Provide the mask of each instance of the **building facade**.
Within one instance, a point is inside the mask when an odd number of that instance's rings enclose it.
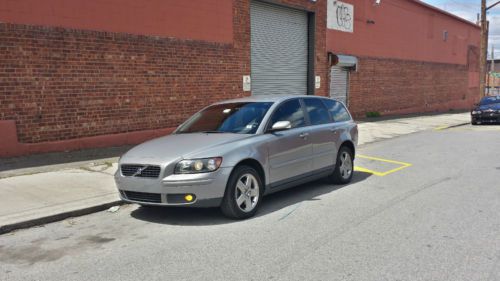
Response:
[[[350,32],[328,29],[327,34],[327,51],[334,53],[356,56],[358,61],[357,71],[350,71],[349,92],[349,108],[356,116],[362,116],[367,112],[379,112],[383,114],[395,114],[431,111],[445,111],[451,109],[467,109],[478,98],[479,68],[478,64],[480,31],[476,25],[434,8],[419,1],[385,0],[380,2],[360,0],[344,1],[354,6],[354,31]],[[337,1],[329,1],[333,5]]]
[[[392,114],[469,108],[478,96],[478,65],[479,27],[419,1],[407,0],[344,0],[279,0],[265,1],[243,0],[152,0],[147,2],[134,0],[70,0],[0,0],[0,157],[137,143],[170,132],[187,117],[204,106],[219,100],[254,95],[279,94],[310,94],[335,97],[344,100],[356,116],[363,116],[368,112]]]

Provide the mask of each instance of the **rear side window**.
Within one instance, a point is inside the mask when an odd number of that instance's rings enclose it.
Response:
[[[273,114],[271,121],[270,128],[274,124],[279,121],[289,121],[292,128],[301,127],[305,125],[305,120],[303,111],[300,103],[298,99],[294,99],[285,102],[278,107]]]
[[[339,122],[352,120],[347,110],[343,105],[342,103],[333,100],[327,99],[323,99],[324,102],[331,114],[334,120],[334,122]]]
[[[320,99],[314,98],[306,98],[305,97],[304,102],[306,106],[306,110],[308,114],[311,124],[312,125],[317,125],[329,123],[331,122],[329,114],[327,109]]]

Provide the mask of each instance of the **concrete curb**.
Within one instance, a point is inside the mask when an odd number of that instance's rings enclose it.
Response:
[[[470,122],[466,122],[458,124],[457,124],[444,127],[437,128],[434,130],[444,130],[448,129],[462,126],[470,124]]]
[[[105,210],[113,206],[126,204],[121,200],[117,200],[79,209],[67,211],[57,214],[19,222],[5,225],[0,225],[0,235],[8,233],[19,229],[28,228],[54,222],[60,221],[70,217],[76,217],[86,215],[97,212]]]

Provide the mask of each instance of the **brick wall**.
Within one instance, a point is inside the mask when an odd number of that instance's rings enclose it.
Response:
[[[7,24],[0,24],[0,50],[2,54],[0,61],[0,120],[16,120],[19,141],[27,143],[60,140],[131,131],[163,128],[176,126],[190,114],[208,104],[217,100],[242,96],[241,76],[249,72],[245,44],[222,44],[149,37],[145,36]],[[236,34],[241,42],[246,40],[247,32],[240,32]]]
[[[359,61],[359,72],[351,72],[349,104],[351,112],[358,117],[364,117],[367,112],[378,112],[384,115],[436,111],[447,111],[451,109],[469,109],[478,98],[479,94],[478,83],[474,83],[476,74],[473,64],[468,65],[448,64],[391,59],[371,58],[362,57]]]
[[[145,1],[129,0],[0,0],[0,22],[45,26],[53,26],[74,29],[104,31],[177,38],[195,40],[204,40],[214,42],[229,43],[233,41],[233,0],[149,0]]]
[[[0,23],[0,120],[14,120],[17,128],[17,136],[20,143],[44,143],[136,131],[175,127],[187,117],[204,106],[219,100],[244,96],[251,93],[242,91],[242,75],[250,75],[250,13],[248,0],[233,0],[233,43],[223,43],[108,32],[8,23]],[[321,0],[316,3],[306,0],[283,0],[274,2],[316,13],[316,43],[315,74],[321,76],[323,86],[315,92],[319,95],[328,95],[325,27],[326,29],[326,1]]]

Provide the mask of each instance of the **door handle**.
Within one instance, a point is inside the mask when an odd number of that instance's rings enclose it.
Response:
[[[334,128],[331,128],[330,131],[335,134],[339,133],[338,132],[338,130]]]
[[[301,133],[299,136],[299,137],[303,138],[307,138],[305,137],[309,136],[309,133]]]

